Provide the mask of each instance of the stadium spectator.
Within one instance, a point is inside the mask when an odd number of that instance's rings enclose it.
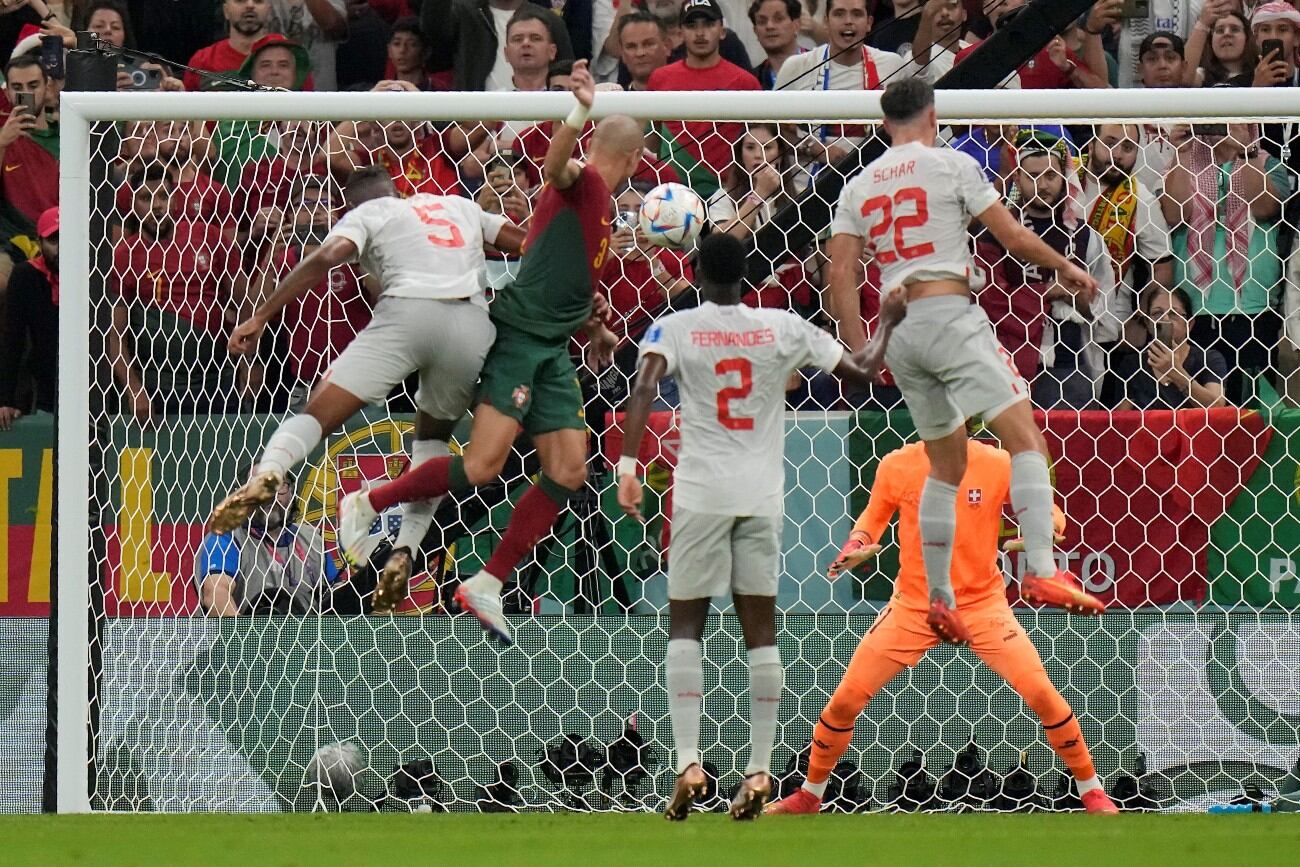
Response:
[[[326,143],[332,132],[330,125],[314,122],[289,122],[277,126],[277,146],[274,151],[244,166],[234,193],[233,213],[242,231],[262,208],[272,206],[283,208],[289,204],[292,185],[303,175],[327,175]]]
[[[220,3],[210,0],[197,3],[161,3],[156,0],[118,0],[117,4],[125,13],[125,46],[165,57],[181,64],[211,42],[212,35],[224,26]],[[96,10],[104,5],[101,0],[64,0],[65,19],[74,31],[93,30],[91,19]]]
[[[11,58],[5,67],[5,94],[12,109],[0,130],[0,195],[21,220],[20,230],[28,234],[42,213],[58,205],[59,185],[59,132],[57,123],[52,123],[46,109],[50,101],[49,81],[39,61],[30,54]]]
[[[548,9],[526,0],[424,0],[421,10],[421,24],[427,44],[431,47],[431,67],[435,70],[452,69],[454,88],[458,90],[510,90],[513,72],[506,56],[507,25],[518,10],[526,9],[542,16],[549,30],[557,59],[574,59],[572,44],[563,20]]]
[[[18,264],[10,275],[3,310],[3,338],[0,342],[0,431],[8,430],[15,419],[34,410],[53,413],[56,405],[58,358],[59,213],[57,207],[45,211],[38,220],[36,231],[40,253],[32,259]]]
[[[901,55],[910,53],[920,27],[924,0],[892,0],[887,4],[876,2],[875,23],[870,32],[868,43],[871,47]],[[886,7],[892,5],[892,15]]]
[[[1143,41],[1139,50],[1139,60],[1142,86],[1147,89],[1181,87],[1186,75],[1185,43],[1177,34],[1161,31],[1149,35]]]
[[[764,90],[775,89],[778,75],[782,66],[787,59],[805,51],[798,43],[799,30],[803,9],[800,0],[754,0],[749,7],[748,16],[754,27],[756,36],[765,54],[765,58],[754,72]]]
[[[398,20],[394,25],[387,46],[388,61],[384,76],[386,80],[404,81],[412,84],[422,91],[449,91],[451,84],[450,70],[435,74],[428,69],[428,53],[418,19],[412,16]]]
[[[1081,217],[1072,187],[1069,149],[1062,138],[1050,143],[1040,137],[1023,143],[1017,152],[1017,167],[1008,203],[1020,220],[1055,251],[1086,268],[1101,286],[1088,309],[1077,309],[1074,297],[1036,266],[1017,259],[984,230],[977,235],[977,254],[988,281],[977,297],[994,326],[1000,344],[1006,349],[1020,374],[1031,383],[1035,405],[1046,409],[1061,406],[1084,409],[1093,403],[1105,370],[1105,358],[1098,344],[1116,342],[1120,327],[1110,314],[1113,299],[1114,273],[1102,239]]]
[[[883,87],[882,81],[894,78],[906,65],[898,54],[861,44],[872,28],[873,19],[866,0],[829,0],[826,9],[826,20],[829,31],[829,41],[826,46],[788,59],[782,66],[776,85],[777,90],[876,90]]]
[[[1115,374],[1122,394],[1115,408],[1119,410],[1176,409],[1191,407],[1214,407],[1226,405],[1223,383],[1229,370],[1222,354],[1214,349],[1204,349],[1192,338],[1191,301],[1184,289],[1155,287],[1145,295],[1141,323],[1145,340],[1137,352],[1128,352],[1116,361]]]
[[[777,124],[751,124],[734,146],[732,162],[724,178],[724,184],[707,201],[709,221],[716,231],[722,231],[743,239],[761,227],[781,205],[792,199],[793,192],[790,177],[793,161],[788,144],[781,136]]]
[[[303,615],[319,612],[330,586],[342,578],[338,565],[326,551],[323,537],[315,527],[299,520],[292,477],[286,476],[274,498],[251,512],[245,524],[228,535],[206,534],[198,551],[195,564],[195,583],[202,609],[209,615],[223,617],[260,614]]]
[[[688,53],[686,44],[687,35],[682,25],[682,11],[685,5],[685,0],[645,0],[645,8],[652,15],[664,23],[667,33],[667,39],[670,53],[669,63],[685,59]],[[722,58],[748,72],[753,73],[749,52],[741,38],[732,30],[725,26],[725,13],[723,13],[723,28],[718,50]],[[619,84],[625,83],[620,74]]]
[[[209,176],[206,158],[207,144],[201,123],[178,121],[147,121],[130,124],[122,138],[121,155],[124,179],[118,190],[117,203],[120,212],[127,215],[132,209],[133,192],[125,178],[149,165],[161,165],[166,169],[176,186],[174,217],[191,221],[220,224],[230,239],[234,237],[235,225],[231,218],[235,202],[229,189]]]
[[[281,34],[306,49],[315,89],[329,92],[337,89],[335,64],[338,42],[348,35],[345,0],[271,0],[271,15],[268,25],[269,32]]]
[[[118,0],[96,0],[86,6],[86,19],[84,29],[93,33],[105,42],[116,47],[135,48],[134,34],[131,27],[129,12]]]
[[[1166,177],[1162,206],[1169,225],[1174,229],[1175,279],[1191,299],[1190,313],[1198,317],[1194,336],[1200,345],[1221,352],[1231,372],[1224,386],[1229,403],[1244,407],[1253,395],[1254,376],[1269,369],[1281,325],[1274,304],[1282,272],[1279,240],[1281,204],[1290,191],[1291,178],[1282,163],[1258,146],[1256,128],[1242,124],[1192,126],[1192,135],[1179,148],[1177,161]]]
[[[1068,45],[1077,35],[1073,23],[1054,38],[1016,71],[1023,89],[1091,89],[1108,88],[1107,66],[1100,36],[1095,27],[1083,34],[1084,56],[1080,57]],[[994,27],[1003,25],[1012,19],[1007,16],[1025,4],[1021,2],[1004,3],[990,10],[990,19],[995,21]],[[954,59],[954,65],[960,63],[976,49],[978,42],[958,51]],[[1104,9],[1104,14],[1119,13],[1108,4]]]
[[[619,41],[620,58],[627,75],[626,89],[636,91],[648,89],[648,82],[651,74],[668,63],[669,49],[666,27],[661,20],[642,11],[635,11],[620,17],[615,32]]]
[[[671,301],[691,285],[692,273],[684,252],[649,245],[639,230],[639,209],[644,196],[654,187],[653,182],[635,179],[617,195],[615,202],[615,226],[610,239],[610,255],[601,273],[600,290],[608,300],[610,313],[607,324],[631,351],[615,356],[622,371],[630,378],[635,372],[636,347],[650,324],[667,310]]]
[[[1293,87],[1300,84],[1300,76],[1297,72],[1297,48],[1300,44],[1300,13],[1291,4],[1283,2],[1267,2],[1256,7],[1250,19],[1252,36],[1259,49],[1259,62],[1254,71],[1253,86],[1260,87],[1286,86]],[[1280,50],[1266,50],[1266,45],[1274,41],[1280,43]]]
[[[289,412],[298,412],[305,405],[311,389],[325,374],[329,366],[371,318],[371,303],[355,265],[345,265],[330,271],[326,278],[289,304],[283,312],[277,333],[284,351],[285,386],[289,391]],[[291,269],[320,246],[332,223],[333,206],[325,177],[304,175],[294,182],[290,198],[296,205],[296,212],[280,221],[274,243],[263,248],[256,272],[259,276],[250,305],[259,304]],[[258,382],[272,379],[276,372],[268,371],[269,375],[251,377],[254,392]],[[267,214],[268,222],[275,219],[275,214]]]
[[[240,70],[255,45],[270,33],[269,24],[272,10],[269,0],[223,0],[222,11],[229,28],[229,36],[195,53],[188,62],[188,67],[213,74],[204,78],[194,71],[187,71],[184,76],[184,83],[187,89],[192,91],[210,87],[224,73],[226,77]]]
[[[557,47],[550,35],[549,20],[554,17],[551,13],[539,12],[525,7],[515,12],[508,23],[506,33],[505,56],[511,70],[510,79],[487,89],[520,92],[534,92],[547,90],[548,85],[548,75],[551,63],[556,59]]]
[[[531,214],[532,200],[529,192],[535,186],[528,172],[531,164],[522,151],[490,141],[487,146],[493,149],[493,155],[485,164],[484,181],[475,199],[485,212],[504,215],[517,225],[523,226]],[[493,290],[500,289],[514,277],[517,258],[499,253],[490,253],[487,258],[487,283]]]
[[[922,8],[917,30],[912,39],[909,50],[904,55],[910,66],[910,74],[923,78],[933,84],[952,69],[958,52],[973,44],[962,38],[967,23],[967,12],[962,0],[927,0]],[[1015,75],[1013,87],[1020,87],[1019,78]]]
[[[652,91],[700,91],[759,90],[760,86],[752,74],[721,57],[719,47],[723,31],[722,12],[716,0],[687,0],[681,11],[681,26],[686,35],[687,57],[656,70],[649,78],[648,89]],[[730,162],[731,146],[744,130],[741,124],[734,123],[688,122],[670,121],[660,126],[660,158],[669,163],[697,193],[706,198],[718,189],[720,177]]]
[[[243,305],[246,282],[237,279],[237,257],[216,226],[174,218],[176,184],[163,166],[151,166],[139,171],[132,177],[133,209],[124,226],[124,235],[114,248],[110,286],[116,296],[108,338],[108,352],[118,385],[123,389],[127,411],[140,423],[149,423],[155,414],[224,412],[234,408],[234,369],[225,348],[226,313],[235,314]]]
[[[1136,309],[1138,293],[1150,280],[1164,287],[1174,286],[1174,268],[1168,227],[1157,194],[1146,188],[1135,174],[1141,128],[1137,125],[1101,124],[1096,126],[1080,178],[1082,186],[1080,203],[1084,217],[1105,243],[1118,278],[1113,314],[1119,323],[1128,323]]]
[[[1248,21],[1242,13],[1232,8],[1230,0],[1210,0],[1204,7],[1186,43],[1185,52],[1190,61],[1199,61],[1199,65],[1188,64],[1184,71],[1183,86],[1249,86],[1253,85],[1259,60],[1257,48]]]
[[[487,128],[478,124],[467,134],[459,125],[451,124],[439,128],[426,124],[414,124],[404,121],[392,121],[384,124],[367,122],[359,123],[348,121],[336,125],[329,146],[329,163],[334,176],[341,181],[357,168],[375,164],[384,165],[389,171],[400,195],[405,197],[419,193],[455,195],[462,192],[456,163],[487,138]],[[381,81],[372,88],[373,92],[400,91],[415,92],[415,85],[405,82]]]

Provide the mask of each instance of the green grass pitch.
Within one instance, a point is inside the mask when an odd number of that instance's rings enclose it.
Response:
[[[1292,865],[1300,863],[1300,815],[1135,815],[1105,818],[1082,815],[905,815],[766,817],[752,823],[735,823],[720,815],[697,815],[684,824],[667,823],[658,815],[393,815],[251,815],[13,816],[0,818],[0,863],[13,867],[32,865],[238,865],[244,867],[359,865],[426,865],[518,867],[605,865],[616,867],[735,864],[822,867],[826,865],[1034,865],[1040,867],[1081,864],[1099,867],[1127,864],[1161,867],[1193,865]]]

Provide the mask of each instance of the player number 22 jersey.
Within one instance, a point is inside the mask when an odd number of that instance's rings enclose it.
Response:
[[[917,279],[968,278],[973,271],[968,223],[1000,199],[995,188],[988,182],[977,162],[967,154],[942,147],[931,147],[915,142],[889,149],[846,184],[839,199],[832,224],[832,233],[862,237],[866,251],[881,270],[880,290],[887,291]]]
[[[829,372],[839,364],[844,349],[835,339],[794,314],[784,311],[704,302],[699,307],[665,316],[648,330],[640,349],[641,356],[652,353],[665,357],[668,374],[676,378],[680,395],[680,446],[674,478],[674,504],[699,513],[734,516],[778,516],[783,513],[784,477],[784,416],[786,385],[793,370],[812,365]]]
[[[351,210],[333,228],[328,236],[345,238],[357,246],[356,260],[381,284],[385,296],[428,299],[471,299],[486,308],[483,292],[486,281],[486,266],[483,251],[484,242],[494,243],[507,218],[486,213],[474,202],[463,197],[421,194],[405,199],[386,197],[372,199]]]

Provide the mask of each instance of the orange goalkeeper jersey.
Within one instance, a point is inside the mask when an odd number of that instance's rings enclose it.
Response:
[[[968,440],[967,471],[959,487],[951,575],[958,608],[1005,599],[1005,585],[997,554],[1003,507],[1008,500],[1010,481],[1010,453],[974,440]],[[923,443],[916,442],[887,454],[879,465],[867,507],[853,527],[878,542],[896,510],[899,514],[900,566],[891,603],[903,608],[923,611],[928,609],[928,592],[921,546],[918,511],[922,488],[930,467]]]

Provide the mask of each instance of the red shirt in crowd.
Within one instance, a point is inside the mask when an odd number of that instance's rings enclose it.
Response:
[[[3,164],[0,168],[0,193],[6,201],[34,223],[44,211],[59,204],[59,166],[57,158],[34,139],[23,134],[3,152]]]
[[[421,193],[437,195],[462,195],[456,166],[449,160],[443,133],[433,132],[419,138],[411,151],[399,157],[386,147],[374,153],[359,148],[354,155],[356,165],[380,164],[385,166],[392,177],[399,196],[405,198]]]
[[[234,198],[229,189],[200,171],[192,180],[178,182],[173,195],[171,211],[173,217],[193,222],[221,223],[233,228]],[[130,214],[133,204],[133,191],[128,183],[124,182],[117,190],[116,203],[120,213]]]
[[[241,180],[234,194],[233,208],[236,219],[251,220],[261,208],[274,205],[283,209],[287,206],[294,182],[301,177],[312,175],[324,176],[324,172],[318,171],[300,172],[280,156],[270,156],[245,165],[242,171]]]
[[[311,383],[317,382],[331,364],[370,320],[372,309],[355,266],[345,265],[331,270],[326,278],[286,306],[283,313],[283,325],[288,335],[289,362],[297,381]],[[273,266],[273,272],[281,279],[301,260],[301,248],[290,247]]]
[[[752,74],[722,58],[715,66],[704,68],[691,68],[682,60],[659,68],[650,75],[647,85],[648,91],[761,91],[761,85]],[[662,124],[667,135],[671,137],[691,156],[705,165],[719,179],[732,161],[734,143],[743,135],[743,126],[738,123],[725,123],[669,121]],[[692,182],[697,181],[692,171]]]
[[[225,299],[220,296],[223,283],[237,273],[239,261],[232,245],[223,238],[219,225],[178,220],[169,238],[152,240],[139,233],[123,237],[114,248],[113,275],[118,294],[125,301],[137,301],[152,305],[186,319],[197,327],[217,334],[224,330]]]
[[[1043,48],[1018,69],[1022,89],[1070,89],[1074,87],[1069,73],[1058,68],[1051,58],[1047,48]],[[979,42],[958,51],[954,59],[954,65],[960,63],[975,50]],[[1066,57],[1076,65],[1091,69],[1071,50],[1066,47]],[[1104,69],[1099,75],[1106,77]]]
[[[617,336],[635,339],[653,319],[664,314],[667,297],[661,283],[653,277],[649,259],[624,259],[611,255],[606,261],[601,274],[600,290],[606,297],[610,306],[610,314],[607,321],[608,326]],[[680,278],[693,281],[692,271],[683,252],[664,249],[649,252],[674,281]]]
[[[195,52],[188,64],[192,68],[216,74],[235,72],[242,67],[248,55],[235,49],[228,38],[219,41]],[[183,77],[183,82],[187,90],[194,91],[202,89],[204,80],[197,72],[186,71]],[[313,80],[309,73],[302,89],[308,91],[313,90]]]

